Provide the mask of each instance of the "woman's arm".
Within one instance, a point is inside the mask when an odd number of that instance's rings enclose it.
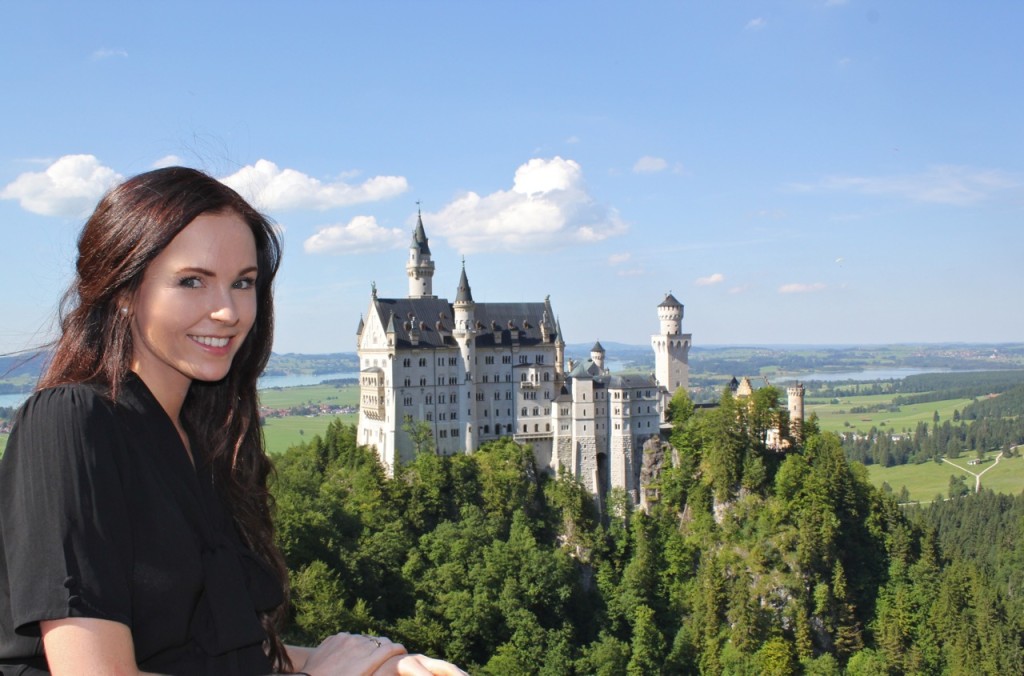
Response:
[[[57,620],[40,621],[43,645],[52,676],[75,676],[81,674],[103,674],[111,676],[136,676],[141,674],[135,660],[134,647],[129,627],[118,622],[93,618],[66,618]]]
[[[293,666],[294,672],[302,672],[308,658],[315,650],[310,647],[286,645],[285,647],[289,658]]]
[[[468,676],[465,672],[449,663],[420,655],[409,655],[403,646],[383,637],[373,637],[355,634],[341,633],[328,638],[316,649],[303,648],[299,658],[304,660],[300,669],[298,662],[293,662],[295,670],[314,676],[351,676],[357,674],[363,676]],[[289,656],[293,656],[292,647],[288,645]]]

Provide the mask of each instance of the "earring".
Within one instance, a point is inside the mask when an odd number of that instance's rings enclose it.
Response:
[[[120,309],[120,313],[125,316],[127,316],[129,312],[129,311],[128,307],[121,307]]]

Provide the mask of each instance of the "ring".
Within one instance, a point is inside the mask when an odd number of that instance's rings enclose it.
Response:
[[[377,648],[380,648],[382,644],[379,638],[371,636],[367,636],[368,640],[369,639],[375,643]]]

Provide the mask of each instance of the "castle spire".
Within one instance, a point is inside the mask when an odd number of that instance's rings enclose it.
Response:
[[[471,290],[465,268],[465,259],[463,256],[461,274],[459,282],[455,301],[458,303],[472,303],[473,301]]]
[[[409,257],[406,267],[409,287],[408,298],[432,298],[432,279],[435,267],[431,257],[428,241],[423,224],[421,211],[418,207],[417,224],[413,233]]]

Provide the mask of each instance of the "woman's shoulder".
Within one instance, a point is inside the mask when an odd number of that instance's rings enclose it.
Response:
[[[63,427],[85,425],[89,426],[113,420],[115,404],[110,395],[109,388],[102,385],[87,383],[73,383],[44,388],[33,393],[20,408],[15,418],[12,432],[17,432],[19,428],[34,428],[42,431],[49,430],[53,431]]]

